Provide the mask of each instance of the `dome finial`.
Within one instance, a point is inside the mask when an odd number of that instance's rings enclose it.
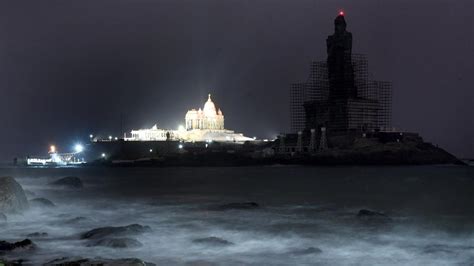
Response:
[[[208,94],[208,101],[211,101],[211,94]]]

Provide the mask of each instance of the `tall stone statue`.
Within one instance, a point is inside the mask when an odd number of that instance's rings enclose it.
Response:
[[[330,85],[330,98],[331,100],[352,98],[357,96],[357,91],[354,85],[354,77],[351,59],[352,47],[352,34],[345,29],[347,25],[343,14],[339,14],[335,20],[335,33],[327,37],[327,50],[328,56],[327,60],[328,68],[328,73]]]

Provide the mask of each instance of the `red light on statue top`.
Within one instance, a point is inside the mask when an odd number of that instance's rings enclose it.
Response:
[[[339,14],[340,16],[344,16],[344,14],[345,16],[344,11],[340,11]]]

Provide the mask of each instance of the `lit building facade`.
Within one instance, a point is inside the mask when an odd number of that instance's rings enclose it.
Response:
[[[158,128],[156,124],[151,128],[150,129],[146,129],[132,130],[131,133],[131,138],[128,138],[128,140],[140,140],[159,141],[164,141],[168,139],[172,139],[174,136],[174,131],[172,130],[167,130]]]
[[[209,93],[207,102],[205,104],[203,109],[199,108],[198,110],[194,109],[189,110],[186,114],[185,119],[186,126],[186,130],[192,130],[196,129],[207,130],[224,130],[224,115],[220,109],[216,110],[215,105],[211,99],[211,95]]]
[[[208,99],[203,108],[189,110],[185,116],[185,126],[181,126],[176,130],[159,129],[156,125],[149,129],[132,130],[130,137],[125,136],[124,141],[162,141],[171,140],[189,142],[210,142],[214,141],[219,142],[224,142],[243,143],[247,141],[254,141],[254,139],[245,136],[241,133],[237,133],[232,130],[225,129],[224,124],[224,116],[221,110],[216,107],[209,93]]]

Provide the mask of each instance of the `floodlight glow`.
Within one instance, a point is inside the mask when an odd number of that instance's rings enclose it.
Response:
[[[178,127],[178,131],[185,131],[185,127],[183,125],[179,125]]]
[[[112,136],[109,136],[109,140],[112,140]]]
[[[105,155],[107,154],[103,153],[102,152],[101,157],[105,158],[107,156]]]
[[[153,151],[153,149],[149,149],[149,152],[152,153]]]
[[[88,136],[92,139],[93,138],[93,134],[91,134]]]
[[[49,152],[51,153],[55,153],[56,152],[56,148],[53,144],[52,146],[51,144]]]
[[[181,144],[179,144],[178,148],[181,149],[183,149],[183,145]]]
[[[115,137],[115,140],[118,140],[118,137]]]
[[[80,144],[76,144],[74,148],[74,149],[76,152],[77,153],[81,153],[84,149],[84,147]]]

